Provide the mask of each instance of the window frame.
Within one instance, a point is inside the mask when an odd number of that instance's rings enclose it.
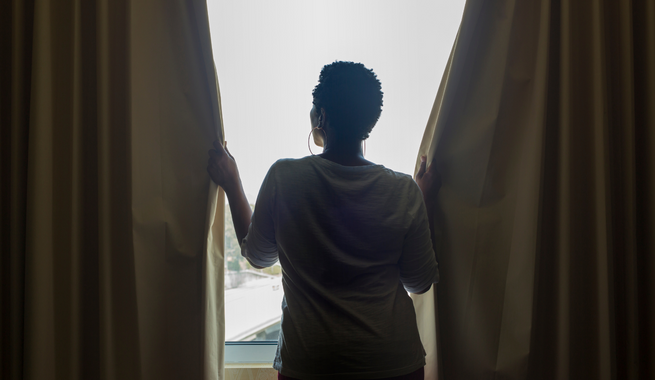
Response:
[[[225,368],[271,368],[277,348],[277,341],[252,341],[248,342],[234,341],[226,341],[224,354]]]

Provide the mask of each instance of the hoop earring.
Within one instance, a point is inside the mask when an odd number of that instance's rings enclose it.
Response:
[[[317,129],[323,131],[322,127],[314,127],[310,132],[310,133],[308,136],[308,144],[307,142],[308,148],[312,156],[315,155],[312,151],[311,149],[310,142],[311,137],[314,131],[315,130]],[[323,142],[325,147],[327,136],[324,132],[324,140]]]
[[[366,140],[361,141],[363,142],[363,155],[365,158],[366,154]]]

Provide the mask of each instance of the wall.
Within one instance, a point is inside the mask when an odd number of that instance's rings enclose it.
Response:
[[[272,368],[225,368],[225,380],[273,380],[277,379],[277,371]]]

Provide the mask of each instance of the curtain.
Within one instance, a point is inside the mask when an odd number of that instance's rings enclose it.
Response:
[[[201,0],[174,2],[114,0],[13,0],[0,4],[0,74],[1,166],[1,283],[2,379],[215,379],[222,377],[223,333],[223,197],[210,182],[205,169],[211,142],[222,137],[218,87],[212,59],[206,3]]]
[[[425,355],[426,364],[424,367],[424,379],[436,379],[438,376],[438,354],[437,345],[438,341],[437,336],[436,312],[435,293],[434,294],[435,285],[427,292],[422,294],[409,293],[413,303],[416,315],[417,325],[421,341],[425,351]]]
[[[655,165],[655,3],[646,1],[573,1],[569,0],[497,1],[469,0],[419,151],[435,161],[443,180],[434,215],[437,253],[441,274],[435,297],[440,379],[645,379],[655,377]]]

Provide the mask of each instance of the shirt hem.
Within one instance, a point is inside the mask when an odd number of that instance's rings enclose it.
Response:
[[[426,365],[425,358],[420,363],[416,363],[399,369],[379,371],[369,372],[345,372],[325,374],[311,374],[299,372],[285,368],[283,369],[279,363],[274,363],[273,368],[285,376],[294,378],[300,380],[322,380],[337,377],[341,379],[381,379],[409,374]]]

